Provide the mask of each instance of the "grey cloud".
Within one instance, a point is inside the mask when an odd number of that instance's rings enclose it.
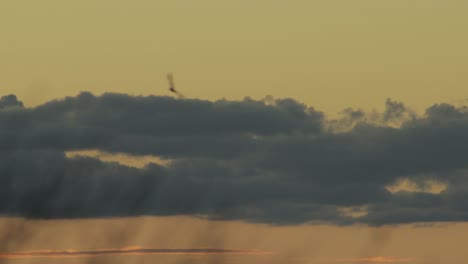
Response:
[[[18,107],[22,108],[23,107],[23,103],[20,101],[18,101],[16,95],[12,94],[4,96],[3,95],[0,99],[0,110],[13,107]]]
[[[36,218],[110,217],[138,215],[189,215],[219,219],[233,219],[274,224],[296,224],[314,222],[341,224],[362,223],[372,225],[438,221],[465,221],[468,204],[459,201],[468,196],[464,170],[468,169],[468,114],[464,109],[445,104],[430,106],[424,116],[416,116],[400,102],[387,100],[386,109],[379,117],[384,123],[374,122],[363,111],[348,109],[346,119],[327,121],[323,113],[290,99],[268,99],[257,101],[247,98],[242,101],[219,100],[214,102],[190,99],[178,100],[167,97],[134,97],[122,94],[105,94],[97,97],[90,93],[82,93],[77,96],[54,101],[32,108],[18,108],[0,111],[0,214]],[[139,169],[89,158],[67,158],[63,152],[80,149],[97,149],[134,154],[149,154],[174,159],[173,163],[165,166],[154,164]],[[448,187],[442,194],[390,193],[385,187],[403,178],[407,178],[424,185],[425,180],[443,181]],[[368,214],[357,219],[341,214],[340,207],[367,206]],[[328,121],[338,125],[343,121],[348,130],[330,130]],[[384,122],[400,121],[402,126],[394,127]]]
[[[358,126],[365,125],[383,126],[386,127],[390,126],[395,127],[399,127],[405,122],[416,119],[416,115],[414,111],[406,106],[401,102],[395,101],[388,98],[385,102],[385,112],[379,113],[375,110],[369,113],[367,113],[361,109],[346,108],[341,112],[341,116],[339,119],[329,120],[327,124],[329,129],[334,132],[338,132],[348,131]]]
[[[3,215],[45,219],[55,218],[114,217],[138,215],[191,215],[216,219],[238,219],[256,222],[265,222],[275,224],[293,224],[311,220],[318,221],[337,221],[339,216],[333,206],[305,203],[306,189],[301,190],[300,196],[287,186],[279,186],[275,183],[269,183],[267,179],[261,180],[251,179],[248,175],[236,174],[233,167],[216,165],[206,161],[183,161],[170,167],[164,167],[152,164],[143,169],[130,168],[114,163],[107,163],[95,159],[82,157],[67,159],[63,153],[49,150],[36,150],[34,151],[19,151],[2,155],[3,165],[0,169],[1,177],[0,191],[1,195],[0,209]]]
[[[329,127],[328,128],[329,130],[337,132],[348,131],[354,127],[358,124],[362,122],[365,122],[367,118],[366,114],[364,111],[359,109],[357,110],[351,108],[347,108],[340,112],[341,116],[339,119],[331,120],[327,122]]]
[[[396,120],[400,120],[408,111],[405,106],[402,102],[392,101],[391,99],[387,99],[385,112],[383,114],[383,118],[384,122],[388,122]]]
[[[322,131],[323,114],[289,99],[276,100],[273,105],[268,105],[261,101],[255,101],[247,98],[243,101],[237,102],[223,100],[215,102],[196,100],[178,100],[168,97],[131,97],[120,94],[106,94],[98,98],[89,93],[82,93],[78,96],[50,102],[33,109],[22,111],[0,113],[0,147],[14,149],[19,148],[44,147],[60,149],[75,149],[98,148],[105,150],[127,152],[135,154],[153,154],[167,157],[237,155],[247,150],[254,143],[251,136],[266,136],[278,134],[307,133],[316,134]]]

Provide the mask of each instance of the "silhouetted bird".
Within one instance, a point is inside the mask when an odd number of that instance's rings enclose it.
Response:
[[[169,83],[169,91],[170,91],[178,95],[179,98],[183,98],[183,95],[176,90],[175,87],[172,73],[168,73],[170,74],[167,74],[167,78]]]

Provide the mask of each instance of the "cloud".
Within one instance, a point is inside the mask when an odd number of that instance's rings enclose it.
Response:
[[[409,262],[413,262],[416,260],[413,258],[407,258],[387,257],[380,256],[378,257],[373,257],[359,258],[339,259],[334,260],[333,262],[344,263],[401,263],[405,262],[405,263]]]
[[[23,103],[20,101],[18,101],[16,95],[10,94],[12,95],[2,96],[0,99],[0,110],[4,110],[5,109],[14,107],[18,107],[22,108],[23,107]]]
[[[117,151],[140,155],[149,154],[165,157],[234,156],[244,153],[254,142],[252,135],[261,136],[284,135],[295,133],[317,134],[322,130],[323,114],[289,99],[276,100],[273,105],[267,105],[261,101],[255,101],[247,98],[241,102],[221,100],[214,103],[200,100],[179,100],[169,97],[132,97],[122,94],[107,94],[97,97],[85,92],[78,96],[50,102],[32,109],[0,114],[2,132],[0,136],[0,145],[1,149],[36,148],[49,148],[73,150],[96,148],[112,152]]]
[[[98,256],[117,255],[195,255],[260,255],[271,254],[271,252],[254,250],[244,250],[228,249],[212,248],[200,249],[196,248],[186,249],[161,249],[151,248],[129,247],[128,248],[108,249],[86,250],[50,250],[30,251],[20,252],[0,253],[0,259],[12,259],[25,258],[29,259],[34,258],[65,258],[88,257]]]
[[[358,223],[372,225],[468,220],[468,161],[468,113],[465,108],[444,104],[432,105],[422,116],[417,116],[402,103],[387,100],[384,113],[366,113],[361,110],[346,109],[342,119],[330,120],[321,112],[291,99],[267,99],[258,101],[247,98],[241,101],[210,101],[152,96],[144,97],[110,93],[98,96],[85,92],[77,96],[51,101],[33,108],[17,107],[0,109],[0,213],[4,215],[43,218],[112,217],[142,215],[188,215],[218,219],[232,219],[273,224],[329,223],[342,225]],[[84,152],[95,150],[122,155],[158,157],[144,167],[103,160],[97,156],[87,157],[67,154]],[[414,183],[418,190],[426,190],[431,183],[438,183],[445,187],[436,193],[393,188],[403,181]],[[352,208],[365,208],[365,212],[351,213]],[[15,96],[4,101],[18,102]]]

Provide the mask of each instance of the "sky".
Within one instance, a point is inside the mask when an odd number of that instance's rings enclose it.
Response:
[[[468,63],[467,2],[458,0],[368,1],[312,1],[242,0],[227,2],[209,0],[63,1],[3,0],[0,9],[0,263],[255,263],[330,263],[359,264],[364,263],[463,264],[468,257],[462,246],[468,242],[464,235],[468,230],[468,165],[465,147],[468,142],[467,78]],[[173,72],[176,88],[186,97],[180,98],[168,91],[166,73]]]
[[[213,0],[185,1],[180,0],[136,1],[109,0],[64,2],[58,0],[32,1],[24,0],[18,1],[4,0],[0,9],[0,32],[2,36],[0,47],[1,93],[13,91],[30,106],[58,97],[73,95],[84,89],[99,93],[111,91],[135,94],[166,94],[165,72],[174,71],[176,83],[185,89],[187,96],[213,100],[221,98],[241,99],[248,95],[259,100],[267,95],[297,98],[333,115],[349,106],[367,109],[382,108],[386,97],[400,100],[421,111],[430,104],[437,102],[459,103],[468,97],[464,88],[467,83],[468,37],[465,33],[468,21],[465,15],[468,3],[458,0],[439,1],[435,0],[390,1],[358,0],[309,1],[299,0],[288,1],[268,0],[222,2]]]

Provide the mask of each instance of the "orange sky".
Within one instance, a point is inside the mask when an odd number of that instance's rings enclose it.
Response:
[[[330,113],[335,113],[347,107],[382,108],[387,97],[402,100],[419,111],[436,102],[464,103],[468,97],[468,33],[468,0],[446,0],[379,1],[371,0],[323,0],[315,1],[241,0],[226,2],[211,0],[186,1],[178,0],[112,0],[88,0],[74,1],[52,0],[3,0],[0,6],[0,95],[14,93],[29,106],[87,90],[98,94],[109,91],[137,94],[168,94],[165,73],[174,72],[176,85],[187,97],[213,99],[223,98],[238,99],[248,96],[260,98],[270,95],[277,97],[292,97]],[[453,224],[427,227],[395,226],[378,229],[359,226],[345,227],[321,226],[272,226],[234,222],[214,222],[185,217],[141,218],[104,220],[34,221],[0,218],[0,251],[7,252],[77,249],[120,248],[132,245],[155,248],[197,248],[204,247],[254,249],[279,252],[275,257],[235,259],[215,258],[217,262],[260,263],[316,263],[321,260],[344,259],[354,264],[365,258],[379,257],[412,260],[404,263],[425,264],[464,264],[468,258],[466,251],[468,224]],[[140,261],[134,257],[106,258],[102,261],[129,263]],[[120,157],[128,162],[140,165],[152,157],[128,159]],[[167,263],[179,263],[185,260],[178,257],[163,257]],[[144,259],[150,264],[155,259]]]
[[[266,255],[232,257],[226,256],[226,259],[242,258],[247,263],[264,263],[258,261],[265,261],[271,263],[319,263],[323,261],[330,262],[348,260],[356,261],[371,258],[371,260],[396,260],[413,259],[405,263],[423,264],[440,262],[428,262],[439,260],[443,263],[463,264],[467,256],[464,246],[468,241],[465,235],[468,230],[468,224],[435,225],[431,227],[417,227],[408,225],[380,228],[354,227],[312,226],[303,225],[297,226],[273,226],[235,222],[216,222],[186,217],[139,217],[108,220],[69,220],[27,221],[16,219],[0,219],[1,238],[7,238],[9,229],[15,231],[14,237],[10,232],[9,242],[0,244],[2,252],[34,251],[47,249],[60,250],[74,249],[79,250],[94,250],[104,248],[123,248],[134,245],[146,248],[218,248],[268,251],[276,254]],[[173,260],[181,260],[185,256],[174,256]],[[119,256],[124,259],[133,257]]]

